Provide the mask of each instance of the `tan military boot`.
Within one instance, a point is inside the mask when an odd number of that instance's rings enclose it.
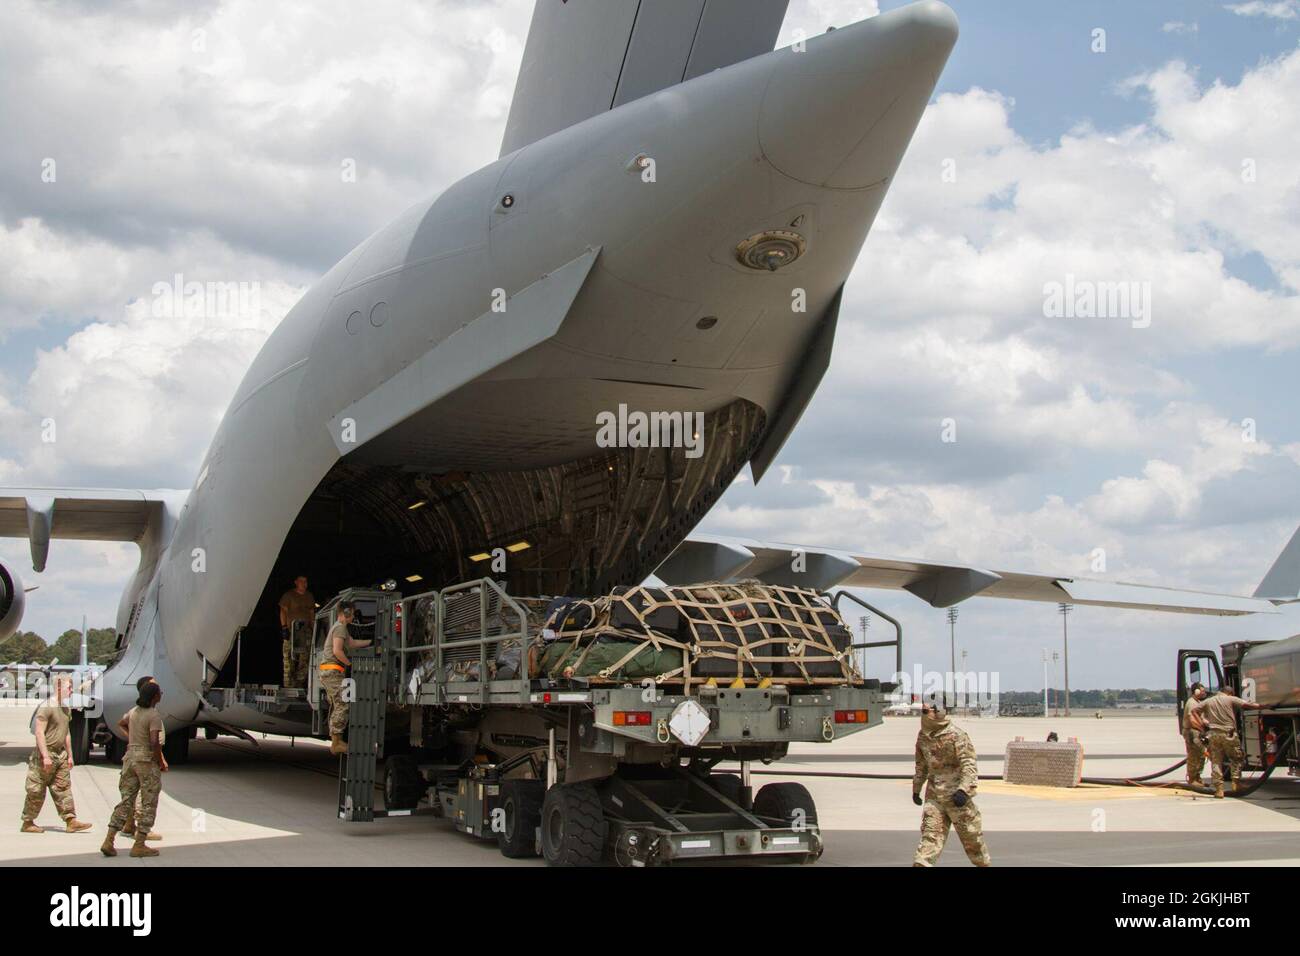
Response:
[[[146,836],[137,833],[129,855],[134,858],[145,857],[154,857],[159,855],[159,851],[146,845],[145,840]]]
[[[24,820],[20,829],[20,832],[25,833],[43,833],[44,831],[43,827],[36,825],[34,821]]]
[[[108,857],[114,857],[118,854],[114,844],[117,831],[109,828],[100,849],[102,854]]]
[[[1234,779],[1233,784],[1233,792],[1237,793],[1241,792],[1242,787],[1240,781]]]
[[[143,836],[145,840],[151,842],[156,842],[164,840],[162,834],[152,830]]]
[[[92,829],[92,824],[87,822],[79,821],[75,817],[67,820],[65,827],[67,833],[83,832]]]
[[[335,755],[344,755],[347,751],[347,746],[340,734],[331,734],[330,752]]]
[[[1222,785],[1221,785],[1216,788],[1214,795],[1215,798],[1224,798],[1225,794]]]

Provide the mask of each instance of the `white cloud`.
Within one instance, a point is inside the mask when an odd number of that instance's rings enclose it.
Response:
[[[0,216],[11,223],[28,216],[126,243],[164,245],[176,235],[206,230],[232,247],[324,270],[342,254],[417,198],[454,181],[496,156],[532,8],[528,0],[506,0],[368,3],[362,17],[351,3],[278,3],[272,16],[256,0],[230,0],[205,6],[159,4],[156,18],[79,15],[62,5],[21,4],[8,11],[0,48],[8,79],[0,98],[8,134],[0,144]],[[41,181],[46,159],[55,161],[55,182]],[[355,161],[356,182],[343,181],[345,161]]]
[[[1300,171],[1291,160],[1292,145],[1300,136],[1300,116],[1283,105],[1300,97],[1300,53],[1249,70],[1238,87],[1216,83],[1201,91],[1187,66],[1175,63],[1129,84],[1152,100],[1152,122],[1111,132],[1080,126],[1049,147],[1031,147],[1011,130],[1012,100],[980,89],[941,96],[925,117],[854,277],[870,288],[884,321],[913,324],[918,317],[986,321],[999,331],[1023,330],[1061,344],[1156,356],[1237,346],[1294,347],[1300,339],[1300,224],[1293,212]],[[1152,328],[1135,330],[1122,320],[1043,320],[1043,285],[1070,275],[1096,282],[1146,282],[1151,286]],[[1232,275],[1226,261],[1244,253],[1258,253],[1282,282],[1279,290],[1254,287]]]
[[[791,0],[786,16],[775,46],[779,48],[791,45],[799,38],[808,39],[824,33],[831,27],[843,27],[876,16],[880,13],[878,0]]]
[[[1224,5],[1226,9],[1240,16],[1255,17],[1262,17],[1283,20],[1292,20],[1300,18],[1300,0],[1247,0],[1247,2]]]
[[[1199,32],[1199,25],[1197,22],[1169,21],[1162,24],[1162,31],[1166,33],[1185,34],[1195,34]]]
[[[33,485],[68,483],[69,476],[94,474],[103,482],[169,487],[188,487],[199,460],[239,380],[268,335],[304,290],[277,279],[255,284],[255,309],[241,312],[237,298],[225,310],[196,312],[158,307],[169,303],[165,296],[137,298],[121,310],[119,318],[96,321],[73,333],[61,347],[39,351],[29,380],[14,392],[19,401],[0,406],[0,416],[20,467],[10,466],[10,479]],[[43,433],[46,420],[54,423],[53,442]]]

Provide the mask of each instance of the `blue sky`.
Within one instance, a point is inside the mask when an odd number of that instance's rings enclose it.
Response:
[[[760,488],[740,482],[704,522],[717,532],[962,561],[1002,569],[1082,574],[1095,547],[1108,550],[1107,577],[1249,592],[1300,520],[1300,421],[1293,378],[1300,335],[1300,178],[1293,152],[1300,135],[1300,3],[1058,2],[955,0],[963,34],[849,284],[831,373],[773,473]],[[354,244],[406,207],[495,157],[528,24],[529,0],[376,2],[363,22],[341,4],[276,3],[272,19],[253,0],[123,3],[108,6],[15,3],[0,41],[0,108],[8,134],[0,145],[0,484],[188,486],[229,394],[265,336],[304,289]],[[1072,620],[1072,675],[1075,686],[1169,685],[1177,646],[1294,633],[1298,616],[1228,622],[1080,608]],[[81,621],[108,622],[134,557],[126,547],[58,543],[26,624],[51,636]],[[960,631],[972,668],[998,671],[1003,688],[1038,687],[1040,647],[1060,641],[1054,607],[975,600],[962,607]],[[1151,283],[1156,315],[1151,327],[1045,319],[1042,286],[1064,276]],[[150,288],[180,272],[191,278],[261,282],[260,313],[161,323],[147,314]],[[908,596],[870,596],[907,623],[909,660],[936,667],[948,658],[944,616]],[[870,0],[793,0],[786,26],[814,33],[875,12]],[[48,413],[79,438],[53,453],[33,436]],[[339,156],[356,156],[363,176],[347,191],[337,186]],[[0,560],[26,569],[24,542],[0,540]],[[961,425],[955,446],[938,442],[939,421],[951,414]],[[1244,187],[1237,172],[1244,158],[1258,163],[1258,181]],[[58,183],[39,180],[44,157],[60,160]],[[1244,418],[1257,421],[1259,441],[1244,445],[1239,435]],[[944,160],[956,159],[957,183],[939,180]],[[1094,28],[1106,30],[1106,53],[1092,52]]]

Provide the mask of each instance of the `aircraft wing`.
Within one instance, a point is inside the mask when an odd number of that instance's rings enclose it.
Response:
[[[152,526],[156,526],[162,519],[167,503],[184,497],[184,492],[113,489],[52,488],[0,488],[0,537],[24,537],[30,540],[34,571],[44,571],[51,539],[140,542]]]
[[[799,585],[825,590],[831,587],[906,590],[937,608],[947,608],[975,596],[1056,603],[1226,616],[1277,612],[1277,605],[1300,600],[1300,534],[1298,530],[1255,595],[1251,597],[1068,576],[1001,571],[955,563],[879,556],[855,552],[698,534],[690,536],[656,569],[655,576],[669,585],[709,580],[736,580],[755,578],[774,585]]]
[[[537,0],[501,150],[503,156],[595,115],[691,78],[772,51],[785,16],[789,0]]]

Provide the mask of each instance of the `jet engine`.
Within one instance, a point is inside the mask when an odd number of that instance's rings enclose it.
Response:
[[[0,641],[4,641],[18,631],[25,608],[25,592],[22,582],[16,572],[0,563]]]

